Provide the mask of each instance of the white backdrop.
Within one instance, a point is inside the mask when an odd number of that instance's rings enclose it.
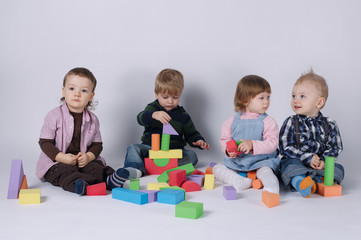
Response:
[[[45,113],[59,105],[63,76],[72,68],[80,66],[88,68],[93,72],[98,81],[95,98],[99,103],[94,112],[100,119],[104,145],[103,156],[114,169],[123,165],[126,147],[130,144],[139,142],[143,129],[136,123],[136,116],[154,97],[153,87],[156,74],[164,68],[176,68],[185,75],[185,88],[180,102],[190,114],[198,129],[212,146],[210,152],[198,151],[201,162],[205,164],[209,161],[220,161],[223,157],[218,142],[222,122],[233,113],[233,100],[236,84],[241,77],[248,74],[257,74],[267,79],[272,86],[272,101],[268,113],[276,119],[280,127],[285,118],[293,113],[290,104],[292,84],[302,73],[312,67],[315,72],[325,77],[329,84],[330,96],[322,113],[337,120],[344,143],[344,150],[338,161],[346,167],[346,178],[358,174],[360,165],[358,157],[359,137],[361,133],[359,104],[361,40],[360,21],[361,1],[350,1],[295,1],[279,0],[242,1],[238,0],[226,1],[171,1],[167,0],[139,1],[78,1],[70,0],[54,1],[36,0],[10,1],[0,0],[0,89],[1,115],[0,119],[2,172],[8,174],[11,159],[23,158],[26,174],[33,174],[40,150],[37,142]]]

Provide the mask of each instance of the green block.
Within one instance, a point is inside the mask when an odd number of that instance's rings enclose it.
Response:
[[[192,219],[196,219],[203,215],[203,203],[193,202],[184,201],[176,205],[175,210],[175,215],[176,217]]]
[[[129,188],[129,189],[134,190],[140,190],[140,179],[130,179]]]
[[[168,182],[169,180],[169,172],[174,170],[183,169],[181,170],[186,170],[186,175],[188,175],[195,171],[194,166],[190,163],[188,164],[171,169],[165,171],[157,178],[158,182]]]
[[[170,143],[170,135],[168,134],[162,134],[161,145],[161,150],[166,151],[170,150],[169,149]]]
[[[329,186],[333,186],[334,182],[334,173],[335,159],[334,157],[330,157],[326,156],[325,159],[325,164],[324,181],[324,185]]]
[[[159,167],[164,167],[169,163],[170,159],[153,159],[154,164]]]

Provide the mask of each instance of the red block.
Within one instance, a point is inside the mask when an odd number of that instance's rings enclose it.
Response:
[[[159,175],[163,173],[165,171],[174,168],[178,167],[178,159],[169,159],[169,163],[166,166],[162,167],[157,166],[154,162],[153,159],[145,158],[144,161],[147,175]]]
[[[243,152],[237,151],[237,147],[238,148],[236,141],[233,139],[231,140],[226,143],[227,147],[227,150],[230,152],[236,152],[237,154],[238,155],[242,153]]]
[[[87,195],[89,196],[93,196],[106,195],[106,186],[105,182],[103,182],[101,183],[88,186],[87,187]]]
[[[169,185],[172,186],[178,186],[180,187],[186,180],[186,170],[178,169],[177,170],[171,171],[169,173]]]
[[[185,189],[186,193],[187,192],[201,191],[201,189],[200,185],[195,182],[191,181],[187,181],[183,183],[181,187],[181,188]]]
[[[205,173],[197,169],[194,169],[196,170],[192,173],[190,174],[195,175],[205,175]]]

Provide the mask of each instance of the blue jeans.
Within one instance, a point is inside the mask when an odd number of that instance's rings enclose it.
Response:
[[[127,149],[126,157],[125,158],[124,167],[132,167],[140,170],[143,174],[143,176],[146,174],[144,162],[144,158],[147,158],[149,155],[149,150],[151,150],[151,146],[143,144],[131,144]],[[178,166],[184,165],[190,163],[192,163],[194,167],[197,164],[198,160],[196,153],[194,152],[195,151],[182,149],[183,153],[183,158],[179,159],[178,160]]]
[[[316,170],[310,167],[304,165],[302,161],[298,159],[282,159],[281,162],[281,166],[280,170],[281,178],[285,185],[289,188],[293,190],[293,188],[291,185],[291,181],[294,176],[300,175],[304,175],[309,176],[312,178],[316,177],[314,176],[319,176],[324,177],[324,170]],[[334,174],[334,179],[336,183],[341,184],[342,181],[344,177],[344,170],[343,166],[337,163],[335,163]]]

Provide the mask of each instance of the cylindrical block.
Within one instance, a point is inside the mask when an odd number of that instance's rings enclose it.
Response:
[[[324,185],[329,186],[333,186],[334,182],[334,171],[335,159],[334,157],[330,157],[326,156],[325,159],[325,166],[324,181]]]
[[[151,147],[153,151],[159,151],[160,149],[160,134],[152,134],[151,137]]]
[[[167,151],[169,150],[170,140],[170,135],[168,134],[162,134],[161,149],[162,150]]]

